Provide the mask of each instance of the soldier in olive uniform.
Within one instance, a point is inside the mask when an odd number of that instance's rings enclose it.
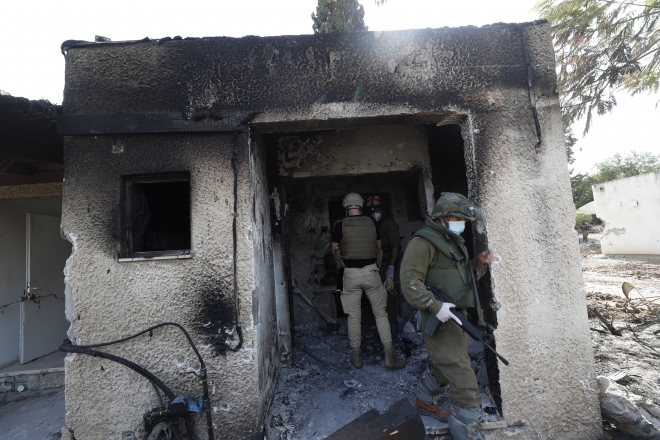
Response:
[[[492,252],[488,250],[481,253],[470,262],[462,235],[466,221],[474,221],[477,209],[468,199],[458,193],[442,193],[424,227],[416,232],[408,245],[402,261],[400,273],[402,290],[409,303],[421,311],[422,329],[430,315],[435,315],[441,323],[433,336],[425,335],[426,348],[432,364],[424,373],[418,385],[416,406],[423,412],[448,423],[454,439],[485,439],[478,429],[478,409],[482,402],[475,374],[472,369],[467,351],[467,336],[453,319],[454,315],[448,310],[452,307],[463,313],[468,308],[477,307],[480,325],[485,325],[475,290],[476,280],[485,274],[493,258]],[[436,300],[426,287],[441,285],[455,300],[457,304],[445,303]],[[448,386],[451,402],[449,410],[436,404],[437,399],[445,390]]]
[[[405,367],[405,362],[394,355],[392,339],[386,312],[386,293],[379,276],[379,270],[377,264],[377,254],[381,244],[379,234],[373,221],[368,217],[362,215],[363,199],[358,193],[349,193],[344,197],[343,204],[346,211],[347,217],[336,224],[332,234],[332,252],[335,253],[338,246],[341,246],[341,257],[345,267],[343,277],[343,289],[340,297],[344,311],[348,316],[348,329],[349,339],[352,350],[350,361],[358,369],[362,368],[361,347],[361,298],[363,289],[371,304],[376,321],[378,332],[385,351],[385,365],[387,369],[399,369]]]
[[[401,243],[398,224],[391,218],[383,216],[383,204],[381,199],[377,194],[367,197],[366,206],[371,212],[372,217],[380,234],[381,240],[382,260],[380,266],[380,276],[385,288],[387,292],[387,302],[386,309],[387,313],[393,340],[395,343],[399,341],[397,309],[398,305],[398,294],[399,280],[395,278],[395,271],[401,249]]]

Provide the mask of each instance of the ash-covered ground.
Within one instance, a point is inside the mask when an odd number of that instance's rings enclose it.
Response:
[[[601,255],[599,242],[591,241],[581,245],[581,250],[587,302],[589,308],[590,324],[597,374],[610,377],[619,374],[617,382],[626,388],[632,401],[639,405],[643,400],[660,406],[660,256],[641,256]],[[622,288],[624,281],[636,287],[626,298]],[[606,434],[617,431],[605,421]],[[599,313],[606,322],[598,318]],[[611,334],[613,329],[619,335]]]
[[[323,439],[359,416],[372,409],[383,412],[401,398],[407,398],[414,406],[417,383],[429,363],[421,332],[402,333],[402,340],[396,349],[397,354],[406,360],[406,367],[401,370],[389,371],[384,368],[384,354],[375,326],[363,321],[362,345],[363,351],[363,368],[357,371],[349,361],[350,350],[345,319],[339,318],[339,328],[332,331],[313,324],[297,329],[294,350],[294,364],[292,368],[282,368],[280,374],[270,411],[266,418],[268,440],[294,440]],[[500,418],[486,391],[487,381],[483,348],[475,343],[470,345],[470,350],[473,367],[477,373],[484,401],[482,412],[482,421],[494,421]],[[427,416],[422,416],[429,439],[449,438],[447,425]],[[445,395],[445,405],[448,399]]]
[[[266,420],[268,440],[322,439],[371,409],[383,412],[396,401],[405,397],[413,404],[419,378],[429,363],[421,332],[402,333],[403,339],[395,351],[406,360],[405,370],[389,371],[384,368],[382,348],[373,322],[363,322],[363,369],[357,371],[349,362],[350,351],[345,320],[340,318],[340,327],[334,331],[312,325],[297,329],[295,343],[295,360],[292,368],[282,368],[272,404]],[[660,406],[660,256],[623,256],[601,255],[599,242],[592,240],[580,245],[587,303],[590,308],[590,323],[597,374],[617,378],[618,383],[626,388],[633,400],[650,402]],[[482,421],[494,421],[500,418],[487,393],[487,379],[482,347],[471,343],[470,354],[479,380],[485,408],[482,412]],[[429,439],[451,438],[445,425],[429,417],[423,416]],[[604,421],[605,439],[636,439],[617,430],[615,425]],[[595,309],[621,336],[614,335],[593,311]],[[623,281],[636,287],[626,298],[622,290]]]

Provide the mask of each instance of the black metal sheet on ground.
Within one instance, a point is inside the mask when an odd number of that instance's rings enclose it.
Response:
[[[326,438],[326,440],[407,440],[425,440],[425,427],[419,415],[408,399],[404,398],[396,402],[384,414],[380,414],[375,409],[367,412],[340,429]]]

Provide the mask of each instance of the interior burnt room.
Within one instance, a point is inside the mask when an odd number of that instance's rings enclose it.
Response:
[[[282,370],[267,423],[276,439],[278,433],[305,437],[320,433],[329,434],[337,428],[337,420],[350,420],[372,408],[383,411],[403,396],[414,398],[418,379],[430,362],[424,346],[419,313],[405,299],[401,291],[398,268],[407,245],[414,233],[423,226],[426,215],[442,192],[458,192],[468,196],[469,188],[461,125],[411,124],[401,125],[366,126],[354,129],[263,133],[256,142],[266,151],[276,255],[274,264],[281,267],[282,278],[277,285],[280,302],[287,301],[292,339],[287,348],[280,347],[280,359],[294,367]],[[366,295],[362,295],[362,352],[365,364],[362,370],[353,369],[348,360],[350,349],[347,332],[347,317],[340,301],[343,271],[331,250],[332,232],[336,224],[347,216],[341,200],[349,192],[357,192],[365,199],[377,194],[383,202],[383,216],[393,219],[398,226],[402,249],[395,267],[395,281],[398,336],[394,349],[407,363],[406,369],[395,372],[386,371],[382,366],[383,353],[372,310]],[[469,350],[483,398],[482,419],[492,421],[499,420],[501,412],[496,360],[485,355],[482,344],[471,340]],[[491,323],[495,317],[490,302],[489,279],[480,281],[480,294]],[[310,411],[312,400],[330,409],[342,408],[334,421]],[[475,240],[470,227],[463,233],[471,259],[485,245]],[[430,431],[444,432],[445,425],[429,417],[423,419]],[[344,387],[349,393],[327,392],[338,387]],[[366,206],[362,214],[370,215]]]

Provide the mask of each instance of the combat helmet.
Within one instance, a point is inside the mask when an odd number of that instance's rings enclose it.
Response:
[[[360,194],[353,192],[346,195],[343,200],[343,207],[346,209],[362,209],[364,202],[364,200]]]
[[[467,221],[474,221],[476,216],[476,206],[465,197],[459,193],[443,192],[437,201],[432,211],[431,216],[434,219],[441,217],[452,216],[460,217]]]

